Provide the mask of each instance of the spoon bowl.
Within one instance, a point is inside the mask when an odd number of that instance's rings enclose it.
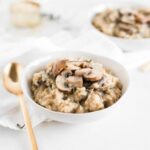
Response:
[[[5,87],[9,92],[13,94],[18,95],[22,94],[22,90],[21,89],[20,84],[19,84],[22,71],[22,66],[20,64],[13,62],[11,63],[10,63],[6,66],[4,70],[3,81]]]

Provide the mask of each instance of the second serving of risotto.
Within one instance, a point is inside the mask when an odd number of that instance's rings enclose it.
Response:
[[[125,9],[127,8],[119,9],[112,9],[110,8],[98,13],[94,16],[94,17],[92,21],[93,26],[102,32],[108,35],[114,36],[116,37],[137,39],[138,38],[150,38],[150,9],[146,8],[136,9]]]
[[[108,107],[115,103],[122,95],[122,85],[118,77],[115,76],[109,69],[105,68],[102,64],[95,62],[91,60],[79,59],[62,59],[49,64],[42,70],[33,74],[31,85],[31,90],[33,98],[35,102],[42,106],[54,111],[69,113],[80,113],[91,112],[103,109]]]

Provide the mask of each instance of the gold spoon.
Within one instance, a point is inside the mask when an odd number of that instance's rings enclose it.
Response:
[[[5,87],[9,92],[18,96],[20,101],[20,104],[22,111],[25,123],[27,130],[28,135],[32,146],[32,150],[38,150],[38,149],[35,137],[32,126],[29,115],[29,113],[26,106],[24,99],[22,90],[19,81],[20,83],[20,79],[22,71],[22,66],[20,64],[13,62],[11,63],[10,63],[5,67],[3,77],[3,83]]]

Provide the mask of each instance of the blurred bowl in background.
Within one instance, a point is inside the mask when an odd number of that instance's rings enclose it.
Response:
[[[100,5],[96,7],[90,12],[88,20],[87,27],[88,29],[93,30],[104,36],[108,38],[119,46],[122,50],[127,51],[133,51],[146,50],[150,49],[150,38],[136,39],[128,39],[117,37],[111,36],[104,33],[95,28],[92,24],[93,17],[98,13],[103,11],[107,9],[108,8],[115,9],[120,8],[118,9],[125,8],[131,8],[135,9],[142,8],[149,8],[150,10],[150,4],[146,3],[138,2],[130,2],[132,1],[124,3],[123,2],[119,3],[112,3]]]

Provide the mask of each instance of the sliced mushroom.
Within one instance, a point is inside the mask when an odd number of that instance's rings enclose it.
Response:
[[[67,78],[68,77],[72,75],[72,71],[70,70],[65,70],[61,72],[61,75]]]
[[[110,10],[110,12],[108,14],[108,18],[105,18],[112,22],[116,22],[120,16],[119,10],[117,9],[115,10]]]
[[[67,92],[71,92],[72,88],[70,86],[69,88],[66,82],[66,78],[64,76],[58,75],[56,78],[56,84],[57,88],[61,91]]]
[[[52,66],[52,73],[55,77],[56,76],[66,67],[67,60],[62,60],[55,62]]]
[[[88,74],[85,74],[84,77],[86,80],[92,81],[96,81],[100,80],[103,76],[104,70],[102,66],[103,65],[101,65],[97,63],[95,63],[93,67],[92,72]]]
[[[124,23],[125,24],[135,24],[135,17],[136,16],[132,15],[131,16],[127,14],[125,15],[120,18],[120,22]]]
[[[86,110],[91,111],[95,111],[101,109],[103,109],[104,108],[103,99],[96,93],[92,91],[89,95],[87,99],[84,104],[84,105],[86,109]]]
[[[76,76],[80,76],[87,75],[92,72],[92,69],[90,68],[84,68],[82,69],[76,70],[75,73]]]
[[[103,75],[102,79],[98,81],[91,84],[90,88],[93,89],[102,89],[102,88],[105,84],[106,81],[107,83],[107,79],[105,75]]]
[[[77,70],[83,68],[91,68],[91,64],[89,62],[85,61],[71,61],[67,62],[67,69],[70,70]]]
[[[76,70],[80,69],[80,67],[73,64],[74,63],[68,62],[67,61],[66,68],[68,70]]]
[[[91,66],[89,62],[87,61],[71,61],[69,62],[76,66],[83,68],[90,68]],[[89,59],[89,61],[90,61],[90,60]]]
[[[129,34],[137,33],[138,32],[138,28],[136,26],[129,24],[119,23],[118,25],[118,29],[121,31],[127,32]]]
[[[100,13],[101,14],[98,14],[94,17],[93,22],[92,22],[95,27],[101,31],[109,35],[113,35],[113,31],[115,27],[115,23],[113,22],[109,22],[109,25],[104,18],[107,18],[105,17]]]
[[[137,22],[142,23],[146,23],[149,17],[144,15],[145,14],[143,14],[139,12],[135,12],[134,14]]]
[[[82,77],[75,76],[71,76],[66,79],[67,83],[70,87],[77,87],[81,88],[83,85],[83,81]]]

